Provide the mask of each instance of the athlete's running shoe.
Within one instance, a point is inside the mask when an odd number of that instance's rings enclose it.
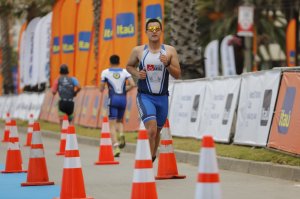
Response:
[[[121,135],[120,138],[120,142],[119,146],[122,150],[126,145],[125,136],[123,135]]]
[[[114,157],[119,157],[121,152],[120,148],[118,147],[114,147],[114,151],[113,151],[114,153]]]

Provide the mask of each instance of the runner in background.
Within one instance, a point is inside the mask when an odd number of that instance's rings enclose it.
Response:
[[[126,143],[125,142],[125,136],[123,132],[123,121],[124,115],[126,108],[126,93],[135,86],[135,84],[130,74],[124,69],[119,67],[120,59],[118,55],[112,55],[110,58],[110,62],[111,66],[107,69],[102,71],[101,76],[100,91],[103,92],[106,84],[107,84],[109,93],[109,98],[108,102],[109,110],[109,120],[110,130],[112,137],[112,141],[114,148],[114,156],[119,158],[120,154],[120,148],[124,148]],[[120,144],[118,141],[118,135],[120,135]],[[128,80],[128,85],[126,85],[126,80]]]
[[[58,104],[60,124],[62,124],[62,120],[64,115],[68,115],[69,122],[72,122],[74,109],[74,98],[81,89],[81,88],[78,81],[75,77],[71,77],[67,74],[69,74],[68,66],[66,64],[62,64],[60,67],[60,76],[55,80],[53,85],[51,89],[54,96],[58,91],[59,96],[60,100],[59,98]]]
[[[132,51],[127,65],[127,69],[129,73],[138,78],[138,86],[137,103],[140,116],[148,132],[152,158],[153,162],[156,158],[156,154],[160,139],[160,132],[166,121],[168,113],[168,90],[169,74],[177,79],[181,76],[181,72],[176,49],[169,45],[162,44],[160,40],[162,29],[162,23],[157,19],[149,19],[146,23],[146,32],[148,39],[148,45],[135,46]]]

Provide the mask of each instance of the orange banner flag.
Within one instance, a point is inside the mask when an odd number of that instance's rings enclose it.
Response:
[[[64,2],[64,0],[57,0],[53,8],[52,23],[51,42],[50,61],[50,86],[53,83],[59,74],[59,67],[61,63],[61,52],[62,42],[60,34],[60,26],[61,20],[60,22],[61,13],[61,9]]]
[[[74,63],[75,59],[75,53],[76,43],[77,37],[75,33],[76,28],[77,14],[78,5],[75,0],[65,0],[62,7],[61,12],[60,21],[61,19],[60,28],[62,40],[62,47],[61,64],[67,64],[69,68],[69,74],[74,77],[75,71],[75,67]]]
[[[99,83],[99,76],[104,69],[108,68],[110,64],[109,59],[110,56],[114,53],[113,48],[113,7],[114,1],[110,0],[102,0],[101,10],[100,27],[99,44],[98,65],[98,74],[96,80],[97,78],[97,86]]]
[[[287,62],[287,66],[296,66],[296,43],[297,45],[296,38],[296,20],[294,19],[292,19],[289,23],[287,27],[286,34],[286,52]]]
[[[129,56],[132,50],[137,44],[137,33],[138,35],[137,26],[137,18],[138,20],[137,11],[137,7],[138,3],[137,0],[130,0],[124,1],[126,0],[120,1],[114,1],[114,6],[113,4],[114,12],[114,19],[113,17],[114,25],[114,34],[113,32],[114,38],[113,40],[114,44],[114,54],[116,54],[120,56],[120,66],[124,68],[125,68],[128,61]]]
[[[75,71],[76,71],[75,75],[81,85],[85,85],[86,79],[86,75],[88,60],[91,43],[91,33],[93,25],[94,18],[93,15],[93,1],[91,0],[83,0],[85,1],[80,1],[78,12],[77,27],[76,34],[78,39],[77,40],[77,46],[75,52],[76,57],[75,58]]]
[[[164,26],[164,0],[142,0],[142,9],[141,27],[141,42],[142,44],[146,44],[148,43],[148,39],[146,33],[146,24],[147,20],[152,19],[150,18],[155,18],[161,21],[163,28]],[[161,36],[161,40],[163,43],[163,33]]]

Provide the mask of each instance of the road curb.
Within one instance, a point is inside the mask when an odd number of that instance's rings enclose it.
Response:
[[[245,173],[262,176],[282,179],[287,180],[300,182],[300,167],[291,166],[274,164],[265,162],[260,162],[245,160],[241,160],[232,158],[222,157],[217,157],[218,161],[219,169]],[[196,166],[198,166],[199,157],[199,153],[190,152],[179,150],[174,150],[178,162],[187,163]],[[95,138],[91,138],[83,136],[77,135],[78,143],[90,145],[99,146],[99,139]],[[49,131],[41,130],[44,137],[52,138],[60,140],[60,134]],[[136,153],[136,144],[126,143],[126,147],[122,151],[129,153]]]

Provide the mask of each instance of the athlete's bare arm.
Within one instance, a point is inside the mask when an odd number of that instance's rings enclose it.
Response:
[[[131,89],[135,87],[135,83],[133,79],[131,78],[129,78],[128,81],[128,85],[126,87],[126,92],[130,91]]]
[[[100,87],[100,92],[103,92],[105,88],[105,82],[102,82],[101,80]]]
[[[139,62],[139,56],[143,49],[143,46],[136,46],[138,47],[134,47],[129,58],[129,60],[127,64],[126,70],[133,76],[137,77],[139,79],[146,79],[146,71],[143,70],[139,71],[137,70],[136,66]]]
[[[171,46],[167,45],[164,46],[166,46],[166,50],[167,54],[165,55],[162,54],[160,57],[160,59],[167,68],[167,69],[171,75],[172,76],[176,79],[179,79],[181,76],[181,71],[177,52],[175,48]]]

